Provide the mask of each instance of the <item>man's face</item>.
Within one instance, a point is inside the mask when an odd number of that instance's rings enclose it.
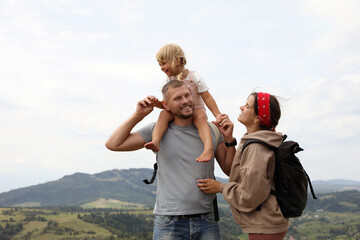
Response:
[[[167,99],[165,101],[166,110],[167,110],[171,111],[173,115],[183,119],[186,119],[192,117],[193,113],[193,100],[190,91],[186,85],[176,88],[169,88],[166,95],[167,95]]]

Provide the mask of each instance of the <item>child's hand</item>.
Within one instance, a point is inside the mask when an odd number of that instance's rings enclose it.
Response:
[[[147,97],[153,106],[155,106],[157,104],[158,100],[155,96],[150,95]]]
[[[224,114],[218,114],[216,117],[216,121],[219,125],[220,124],[222,120],[222,115]]]
[[[143,118],[143,117],[147,116],[150,112],[152,112],[154,107],[154,103],[151,100],[151,96],[149,96],[145,98],[144,99],[137,102],[136,111],[137,115]]]
[[[213,122],[218,128],[224,137],[226,139],[231,138],[232,140],[232,137],[234,125],[229,118],[230,117],[226,114],[221,114],[217,116],[217,121],[215,122]]]
[[[158,100],[159,99],[154,96],[150,95],[147,97],[153,106],[161,109],[165,109],[163,105],[163,102]]]

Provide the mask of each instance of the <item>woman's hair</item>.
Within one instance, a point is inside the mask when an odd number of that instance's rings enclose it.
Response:
[[[260,123],[261,130],[262,129],[267,130],[270,130],[275,129],[278,124],[279,120],[281,116],[281,111],[280,104],[278,100],[275,96],[271,95],[270,96],[270,112],[271,126],[269,127],[267,127],[263,125]],[[250,94],[250,96],[254,96],[254,110],[256,115],[258,115],[258,93],[256,92],[254,92]]]
[[[156,54],[156,58],[159,63],[160,64],[163,60],[170,61],[172,66],[175,66],[177,58],[178,59],[180,60],[180,67],[184,67],[186,64],[186,60],[185,55],[182,49],[178,45],[174,44],[167,44],[162,47],[159,50]]]

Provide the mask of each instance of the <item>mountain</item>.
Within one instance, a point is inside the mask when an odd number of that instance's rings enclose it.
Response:
[[[111,170],[92,175],[81,173],[76,173],[72,175],[66,176],[58,180],[24,188],[13,190],[0,194],[0,206],[11,206],[15,205],[36,206],[75,206],[94,201],[100,198],[121,200],[120,201],[144,204],[152,208],[155,200],[156,184],[150,185],[143,184],[143,178],[150,178],[152,175],[152,169],[129,169],[127,170]]]
[[[112,199],[124,202],[143,204],[147,207],[153,207],[155,201],[156,187],[156,183],[148,185],[143,183],[143,179],[152,177],[153,169],[140,168],[134,169],[120,170],[116,169],[94,174],[76,173],[72,175],[68,175],[58,180],[28,187],[13,190],[6,192],[0,194],[0,205],[5,207],[21,205],[22,206],[77,206],[96,201],[100,199]],[[338,180],[332,180],[328,181],[312,181],[316,194],[335,192],[354,189],[360,190],[360,181]],[[218,203],[225,203],[221,194],[218,194]],[[227,179],[216,177],[219,182],[227,182]]]
[[[28,187],[9,191],[0,194],[0,207],[15,206],[78,206],[87,203],[93,202],[100,199],[110,199],[133,203],[143,204],[147,207],[154,207],[156,188],[156,183],[147,185],[143,181],[144,178],[150,179],[153,173],[152,169],[139,168],[141,169],[133,169],[121,170],[115,169],[91,175],[83,173],[76,173],[72,175],[68,175],[56,181],[49,182]],[[226,179],[217,178],[221,182],[226,182]]]
[[[326,180],[328,181],[320,180],[312,181],[312,184],[316,193],[326,193],[344,191],[352,190],[356,190],[360,191],[360,181],[356,181],[340,179],[335,179],[333,180]]]

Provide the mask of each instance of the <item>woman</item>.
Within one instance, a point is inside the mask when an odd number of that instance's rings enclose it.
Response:
[[[282,141],[283,135],[274,131],[277,125],[281,115],[280,105],[277,98],[267,93],[252,93],[248,98],[246,104],[240,107],[241,113],[237,120],[246,127],[247,132],[241,139],[240,145],[235,154],[231,168],[229,178],[229,183],[221,183],[211,179],[206,179],[198,180],[198,187],[206,193],[222,193],[224,198],[230,205],[235,220],[241,227],[244,233],[249,233],[249,240],[277,240],[283,239],[287,231],[289,224],[289,219],[283,217],[279,206],[274,195],[270,194],[271,188],[275,189],[273,179],[275,168],[275,152],[262,144],[257,143],[251,144],[242,152],[242,146],[246,140],[251,138],[262,140],[274,147],[279,147]],[[232,145],[237,141],[232,137],[232,130],[230,136],[228,131],[226,132],[219,128],[223,135],[225,140],[233,139],[233,143],[225,143],[227,146]],[[224,120],[229,121],[227,116],[223,115]]]

